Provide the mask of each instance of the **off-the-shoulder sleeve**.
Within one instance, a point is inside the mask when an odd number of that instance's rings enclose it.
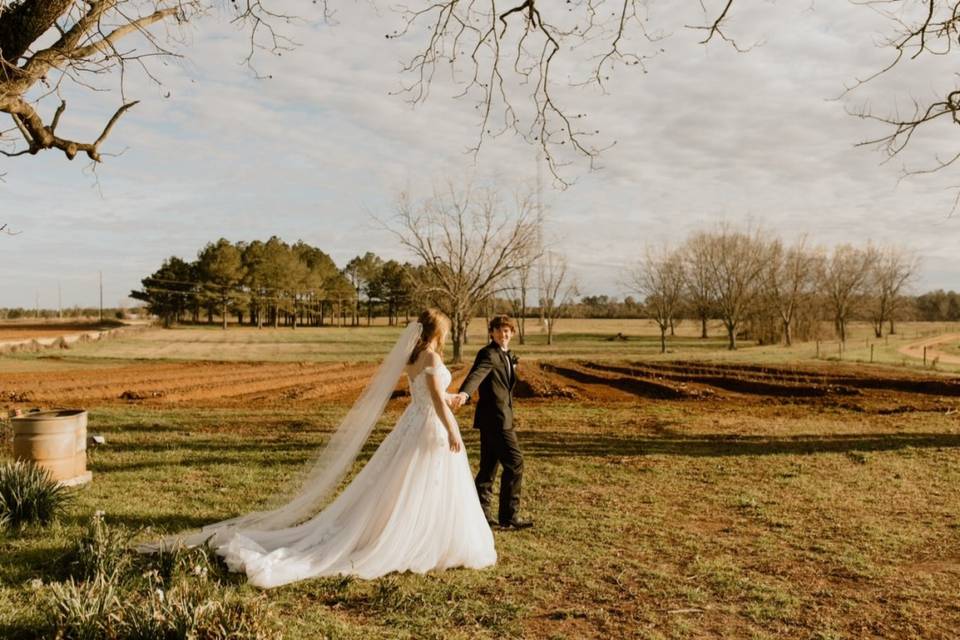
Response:
[[[428,375],[434,375],[438,374],[440,369],[439,367],[432,366],[428,366],[423,369],[423,371]]]

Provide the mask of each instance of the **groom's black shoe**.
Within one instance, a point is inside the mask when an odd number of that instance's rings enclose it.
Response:
[[[514,519],[500,523],[501,527],[508,529],[513,529],[518,530],[534,527],[532,520],[526,520],[516,517],[512,518]]]

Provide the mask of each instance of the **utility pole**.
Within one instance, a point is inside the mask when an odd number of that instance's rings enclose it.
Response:
[[[39,290],[35,290],[35,316],[38,320],[40,318],[39,309]]]
[[[102,271],[98,271],[99,279],[99,322],[103,322],[103,290]]]
[[[62,320],[62,293],[61,284],[58,279],[58,318]]]

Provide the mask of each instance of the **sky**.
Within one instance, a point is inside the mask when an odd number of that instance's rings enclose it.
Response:
[[[402,25],[396,8],[368,3],[335,4],[332,21],[309,14],[286,30],[300,45],[278,57],[257,57],[258,78],[242,63],[248,43],[244,34],[214,15],[177,33],[179,58],[147,63],[158,84],[132,67],[123,79],[126,98],[141,101],[122,118],[101,150],[111,153],[92,173],[86,159],[67,160],[58,151],[0,161],[0,219],[19,234],[0,237],[0,307],[57,307],[59,287],[63,307],[97,305],[99,272],[103,274],[105,306],[127,304],[127,295],[169,255],[193,259],[204,244],[219,238],[248,241],[277,235],[290,242],[301,239],[326,251],[341,268],[352,257],[370,250],[384,258],[412,259],[373,218],[389,219],[401,190],[422,198],[444,182],[494,184],[506,200],[537,185],[537,149],[510,133],[485,140],[478,155],[467,152],[481,133],[477,109],[449,74],[439,73],[428,100],[413,107],[398,91],[411,78],[400,71],[423,40],[423,29],[396,39],[383,37]],[[849,114],[865,107],[887,114],[950,88],[955,78],[947,57],[916,59],[844,96],[844,89],[888,63],[890,22],[867,7],[844,3],[735,3],[726,32],[750,50],[742,54],[720,40],[700,45],[704,33],[684,26],[704,22],[698,2],[674,3],[653,0],[645,24],[657,40],[650,42],[635,34],[626,42],[650,57],[641,65],[614,68],[605,92],[571,85],[588,74],[596,43],[560,51],[555,97],[600,133],[590,139],[605,147],[594,170],[576,157],[562,171],[566,189],[541,168],[547,239],[567,260],[583,294],[626,295],[621,274],[635,263],[647,245],[678,245],[689,233],[725,223],[761,228],[789,242],[806,234],[810,243],[830,247],[844,242],[895,244],[916,252],[923,264],[915,291],[960,287],[959,216],[950,213],[960,182],[950,170],[903,178],[904,169],[917,169],[956,152],[945,124],[917,137],[904,154],[890,161],[878,148],[857,144],[887,132],[883,126]],[[67,108],[58,132],[83,139],[94,139],[118,102],[117,77],[97,79],[110,93],[66,87]],[[522,105],[525,87],[510,82],[511,95]]]

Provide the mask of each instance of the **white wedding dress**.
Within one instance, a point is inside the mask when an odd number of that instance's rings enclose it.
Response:
[[[207,541],[234,571],[244,571],[253,585],[269,588],[316,576],[353,575],[367,579],[393,572],[411,571],[418,573],[455,567],[481,568],[495,564],[496,556],[493,536],[480,506],[464,448],[454,454],[449,447],[446,431],[431,402],[427,376],[439,376],[442,388],[449,386],[452,374],[445,366],[425,369],[410,381],[411,401],[393,429],[361,471],[332,503],[308,520],[291,527],[262,530],[228,527],[215,531]]]

